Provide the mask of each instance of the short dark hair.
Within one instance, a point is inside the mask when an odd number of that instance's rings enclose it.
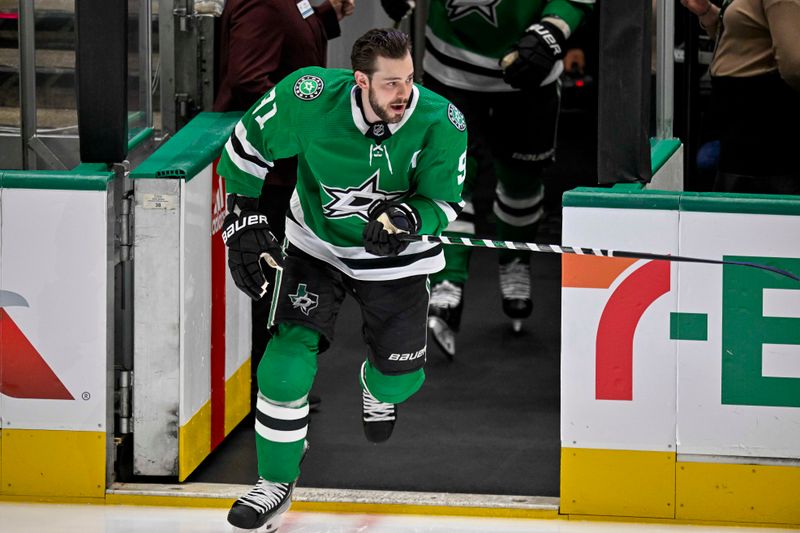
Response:
[[[411,40],[408,34],[396,29],[384,28],[370,30],[355,41],[351,54],[351,62],[353,71],[361,71],[371,76],[375,69],[376,58],[379,56],[391,59],[401,59],[411,52]]]

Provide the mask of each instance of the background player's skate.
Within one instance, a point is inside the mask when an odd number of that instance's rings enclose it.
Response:
[[[519,258],[515,258],[509,262],[499,264],[499,279],[502,298],[503,311],[511,320],[513,330],[516,334],[521,331],[523,319],[528,318],[532,311],[530,265]]]
[[[443,352],[449,360],[453,359],[456,351],[455,336],[459,329],[463,307],[463,284],[458,282],[452,282],[448,280],[442,280],[432,286],[429,307],[428,327],[436,344]]]

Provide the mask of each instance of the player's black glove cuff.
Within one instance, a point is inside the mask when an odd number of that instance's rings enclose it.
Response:
[[[232,277],[238,288],[255,300],[259,300],[266,292],[268,284],[263,269],[267,265],[276,268],[283,268],[283,260],[281,247],[271,232],[266,215],[257,210],[257,199],[248,198],[230,194],[228,201],[229,213],[223,221],[222,238],[228,249],[228,264]]]
[[[516,51],[517,57],[509,64],[504,66],[503,80],[513,87],[519,89],[535,89],[542,85],[543,81],[549,77],[559,62],[564,56],[566,39],[562,31],[552,23],[543,21],[532,25],[509,53],[513,55]],[[514,57],[507,54],[506,57]]]
[[[388,16],[396,23],[400,22],[412,12],[415,6],[413,0],[411,3],[407,0],[381,0],[381,5]]]
[[[418,217],[413,209],[405,204],[386,202],[378,202],[369,209],[369,220],[363,232],[363,238],[365,250],[372,254],[380,256],[396,256],[406,249],[409,243],[398,238],[399,233],[417,233],[419,226]]]

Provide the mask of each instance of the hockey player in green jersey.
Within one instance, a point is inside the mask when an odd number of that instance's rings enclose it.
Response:
[[[232,277],[239,288],[256,300],[266,292],[265,265],[279,268],[271,308],[272,337],[257,370],[258,388],[256,430],[259,481],[254,488],[235,502],[228,515],[229,523],[246,530],[275,524],[289,505],[305,449],[308,415],[307,396],[317,370],[317,357],[332,341],[336,316],[346,293],[352,295],[361,307],[367,356],[360,369],[363,427],[368,440],[379,443],[389,438],[397,418],[397,406],[417,391],[423,383],[426,345],[429,275],[445,266],[441,246],[398,239],[399,232],[439,234],[462,210],[461,192],[466,175],[466,124],[462,113],[444,98],[414,83],[409,36],[397,30],[371,30],[355,42],[351,55],[353,71],[312,67],[298,70],[281,81],[242,117],[225,147],[217,170],[225,179],[229,211],[222,228]],[[273,160],[297,155],[298,181],[286,217],[286,243],[282,250],[270,232],[268,219],[252,209]]]
[[[465,208],[456,222],[448,227],[448,234],[474,236],[474,212],[470,199],[478,175],[493,174],[497,182],[493,210],[496,220],[496,238],[501,240],[534,241],[538,223],[542,217],[544,192],[542,170],[554,160],[557,121],[560,99],[558,79],[563,69],[562,62],[566,40],[578,25],[595,0],[429,0],[424,63],[424,85],[446,97],[462,110],[470,126],[468,174],[464,189]],[[446,247],[447,267],[431,277],[432,287],[429,324],[435,340],[447,356],[452,358],[456,351],[455,334],[459,328],[463,305],[463,292],[467,277],[470,247]],[[532,310],[530,290],[530,253],[502,250],[499,254],[499,274],[503,308],[517,332]],[[408,0],[381,0],[386,12],[397,21],[403,19],[415,4]]]

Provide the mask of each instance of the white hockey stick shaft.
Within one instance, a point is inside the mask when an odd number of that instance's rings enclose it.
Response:
[[[588,255],[608,257],[616,257],[640,259],[661,260],[677,262],[686,262],[723,265],[735,265],[755,268],[772,272],[800,282],[800,277],[791,272],[764,264],[751,262],[720,260],[663,254],[569,246],[512,241],[501,241],[479,238],[455,237],[424,235],[404,234],[399,239],[410,241],[416,241],[483,248],[521,250],[534,252],[564,254]]]

